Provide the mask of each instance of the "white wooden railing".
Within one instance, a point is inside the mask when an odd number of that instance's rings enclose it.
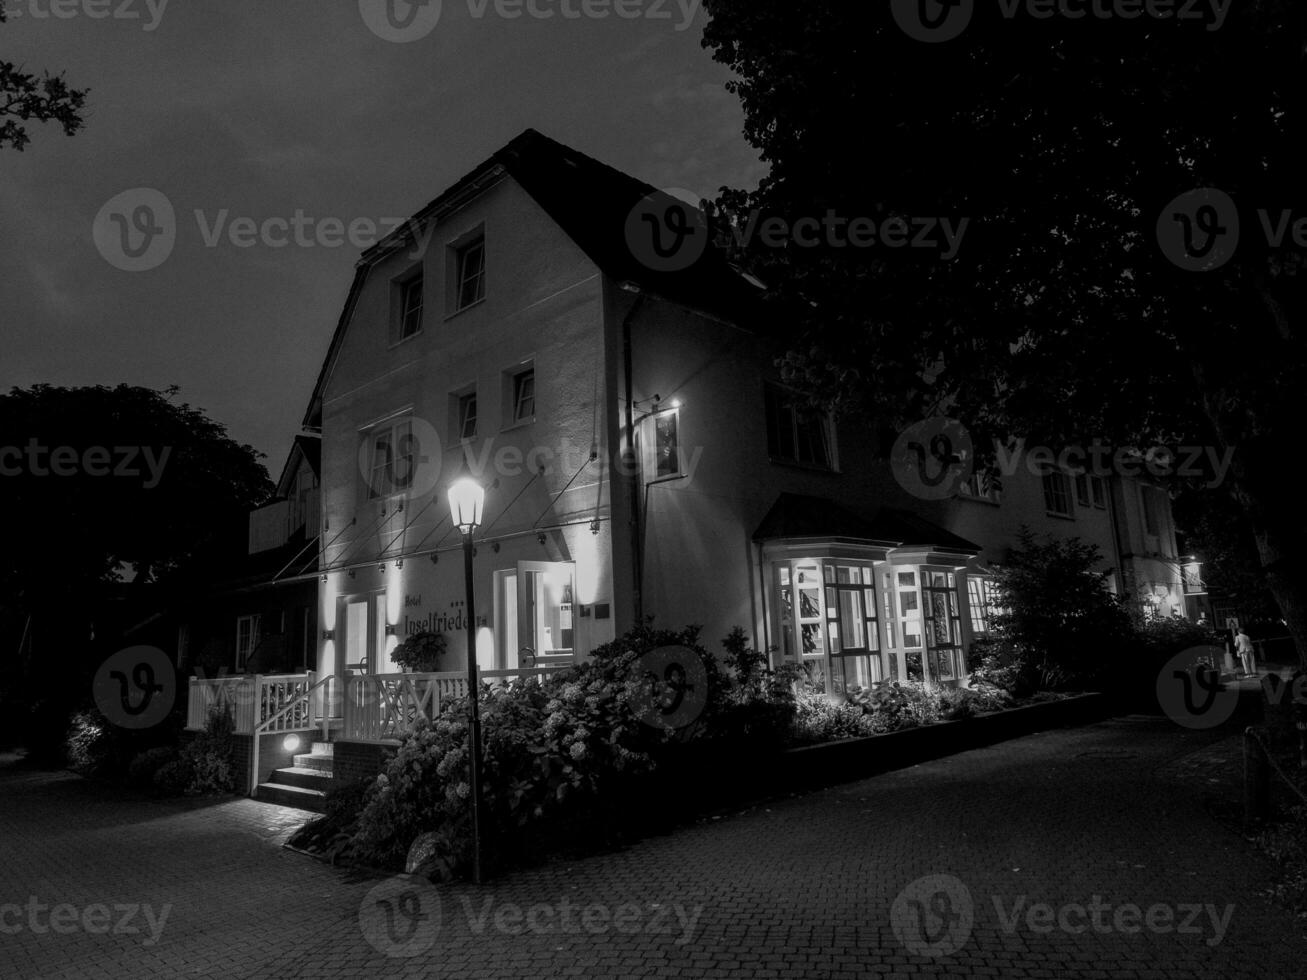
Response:
[[[236,733],[246,734],[308,731],[322,722],[327,687],[332,679],[331,674],[319,680],[313,671],[292,675],[238,675],[215,678],[190,678],[187,729],[203,730],[213,710],[226,708],[231,711]]]
[[[361,675],[351,675],[346,679],[343,738],[354,741],[373,741],[380,742],[397,740],[420,720],[431,720],[440,714],[443,705],[451,699],[463,697],[467,692],[467,674],[462,672]],[[512,670],[480,671],[482,682],[497,683],[532,682],[566,667],[561,666]]]

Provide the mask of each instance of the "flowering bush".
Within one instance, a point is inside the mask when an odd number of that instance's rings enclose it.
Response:
[[[637,681],[619,678],[607,665],[587,665],[530,683],[484,689],[481,707],[483,750],[483,833],[494,838],[496,860],[512,862],[549,852],[586,829],[602,838],[612,835],[604,820],[629,777],[650,771],[653,764],[649,748],[666,736],[640,722],[630,704]],[[411,843],[421,832],[437,833],[440,873],[452,877],[470,864],[469,745],[466,699],[452,700],[433,722],[422,722],[408,735],[367,796],[354,843],[357,854],[368,863],[386,867],[400,867]]]

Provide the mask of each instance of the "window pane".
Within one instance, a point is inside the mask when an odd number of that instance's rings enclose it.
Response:
[[[655,454],[655,477],[665,477],[677,475],[680,471],[678,436],[678,416],[676,412],[670,412],[655,418],[654,448]]]
[[[534,371],[530,370],[517,375],[514,380],[514,421],[523,421],[531,418],[535,415],[534,392]]]
[[[401,288],[401,339],[411,336],[418,332],[421,326],[423,303],[423,279],[420,275],[405,283]]]
[[[846,648],[866,648],[865,629],[860,591],[840,588],[838,597],[840,630]]]
[[[459,431],[461,439],[469,439],[474,437],[476,433],[477,411],[477,396],[473,394],[463,395],[459,402]]]
[[[484,263],[485,253],[483,240],[466,245],[459,253],[459,282],[458,305],[460,309],[479,301],[484,297]]]
[[[900,586],[915,586],[916,584],[915,572],[900,572],[898,575],[898,582]]]

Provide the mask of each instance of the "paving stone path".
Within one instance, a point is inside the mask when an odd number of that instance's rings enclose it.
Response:
[[[1192,782],[1172,777],[1195,752],[1210,751],[1221,733],[1183,731],[1162,719],[1133,716],[1074,730],[1043,733],[805,796],[784,799],[588,860],[550,865],[485,886],[430,887],[336,870],[280,847],[303,814],[244,799],[207,804],[146,801],[112,793],[67,774],[38,773],[0,762],[0,978],[283,978],[780,977],[844,978],[926,976],[1135,978],[1148,980],[1307,978],[1307,940],[1288,914],[1259,895],[1270,867],[1231,827],[1209,817]],[[124,905],[139,909],[126,923]]]

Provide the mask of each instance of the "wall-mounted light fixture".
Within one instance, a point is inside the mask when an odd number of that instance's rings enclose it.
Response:
[[[402,570],[404,566],[404,559],[399,559],[395,561],[395,566],[397,570]]]
[[[387,623],[385,627],[385,635],[390,636],[396,635],[397,631],[397,627],[396,624],[391,624]]]
[[[600,521],[597,519],[590,521],[589,529],[592,534],[597,536],[600,532]]]
[[[334,629],[324,629],[322,632],[322,639],[330,641],[335,639],[335,633]]]
[[[350,579],[354,579],[356,575],[356,570],[351,567],[348,571],[348,576]]]

